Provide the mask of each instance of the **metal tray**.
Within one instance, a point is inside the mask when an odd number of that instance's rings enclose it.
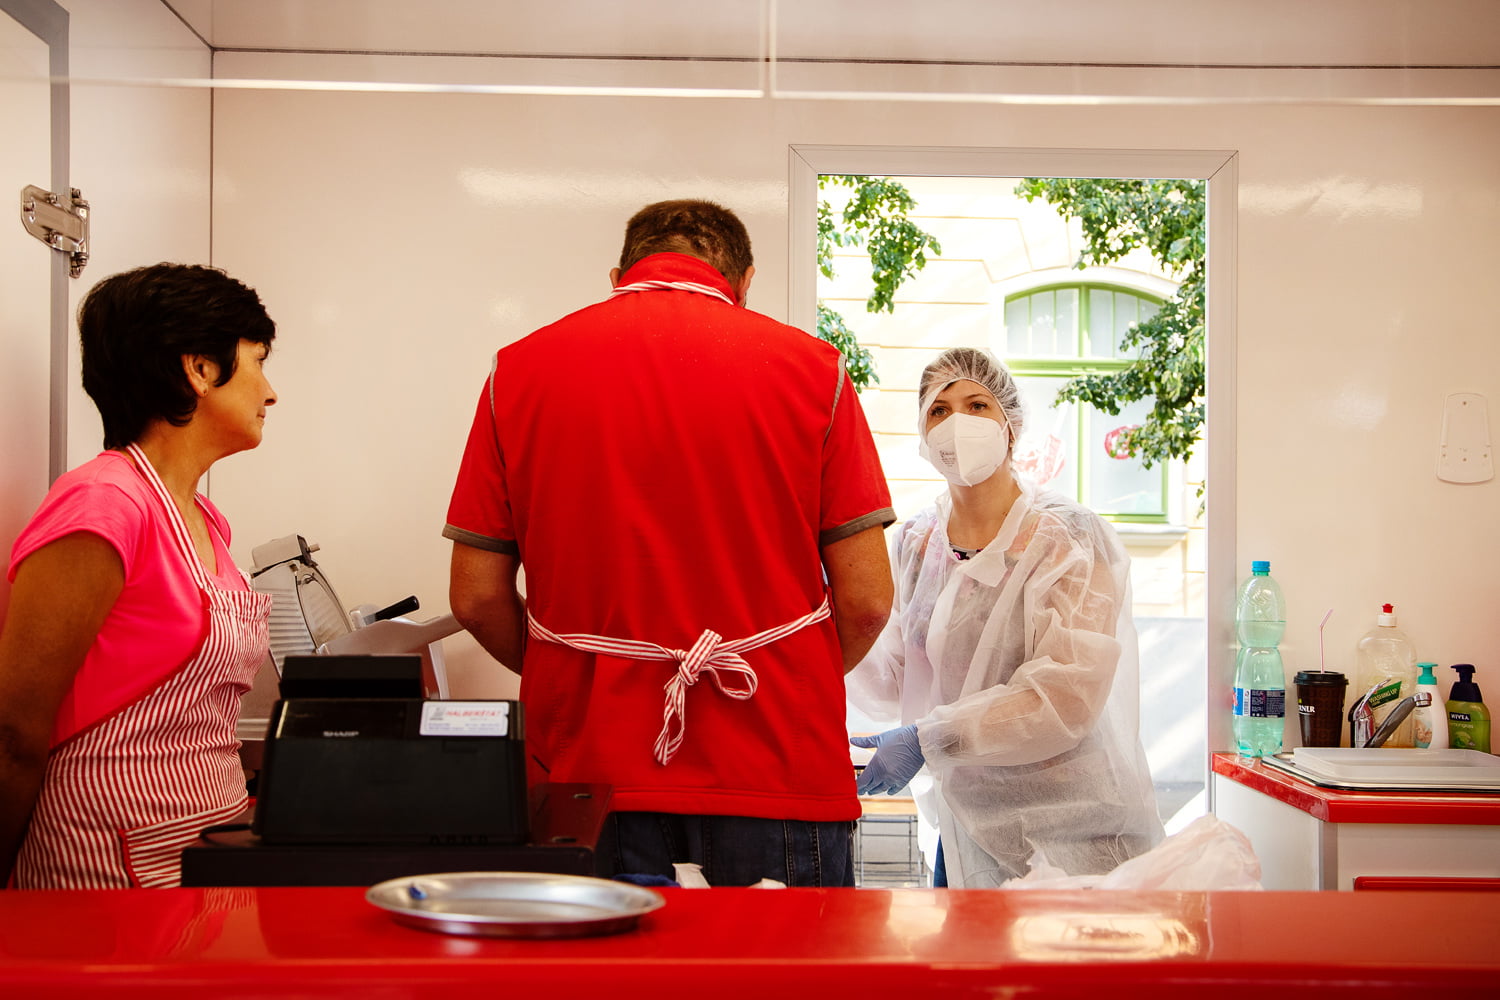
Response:
[[[634,929],[640,917],[665,905],[660,893],[628,883],[571,875],[517,872],[467,872],[407,876],[373,885],[365,894],[368,902],[390,912],[397,922],[424,930],[451,934],[527,938],[565,938],[618,933]]]

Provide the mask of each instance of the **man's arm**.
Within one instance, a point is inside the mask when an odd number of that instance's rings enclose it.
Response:
[[[521,563],[517,555],[495,552],[455,542],[450,571],[450,607],[457,621],[472,634],[483,648],[504,666],[516,673],[521,673],[526,634],[526,618],[525,603],[517,587],[517,578]]]
[[[31,553],[18,567],[4,631],[0,636],[0,887],[6,883],[42,786],[53,727],[60,706],[111,608],[124,586],[124,572],[119,553],[100,536],[89,533],[68,534]]]
[[[846,673],[853,669],[868,652],[883,629],[891,611],[894,594],[894,588],[883,528],[877,525],[822,547],[821,554],[831,589],[836,622]]]

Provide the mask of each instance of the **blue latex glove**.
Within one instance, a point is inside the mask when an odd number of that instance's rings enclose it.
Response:
[[[915,725],[908,725],[873,736],[849,738],[853,746],[876,750],[875,754],[865,767],[857,782],[857,793],[863,795],[873,795],[882,792],[893,795],[905,788],[925,763]]]

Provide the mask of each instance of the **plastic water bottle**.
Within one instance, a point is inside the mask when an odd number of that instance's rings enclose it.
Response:
[[[1280,587],[1269,574],[1269,561],[1252,561],[1252,575],[1239,586],[1235,607],[1237,635],[1240,646],[1235,669],[1233,730],[1239,755],[1257,757],[1279,753],[1282,747],[1285,709],[1285,677],[1282,659],[1277,647],[1285,632],[1285,600]]]

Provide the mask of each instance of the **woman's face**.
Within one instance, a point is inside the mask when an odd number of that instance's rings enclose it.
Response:
[[[991,393],[977,382],[961,379],[942,389],[929,407],[925,416],[924,435],[953,413],[960,413],[992,419],[1004,425],[1009,425],[1002,408]]]
[[[227,454],[256,447],[261,441],[267,407],[275,403],[277,397],[264,372],[264,365],[270,349],[269,345],[241,339],[238,344],[236,369],[230,380],[221,386],[210,385],[199,403],[193,419],[211,421],[222,433]]]

